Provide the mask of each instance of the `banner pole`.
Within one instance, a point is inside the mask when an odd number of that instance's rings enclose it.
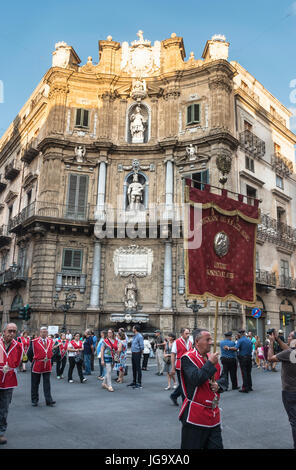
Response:
[[[214,353],[216,352],[217,340],[217,330],[218,314],[218,301],[216,301],[216,305],[215,318],[214,335]]]

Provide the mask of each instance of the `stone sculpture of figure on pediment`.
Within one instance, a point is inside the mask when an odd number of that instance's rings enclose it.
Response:
[[[138,78],[134,80],[133,81],[131,95],[131,97],[135,100],[139,101],[143,99],[147,96],[146,85],[146,84],[145,80],[142,80]]]
[[[189,161],[193,161],[196,160],[197,156],[197,147],[192,144],[190,144],[190,145],[186,147],[186,153],[188,157]]]
[[[132,139],[132,143],[143,143],[144,141],[144,134],[146,123],[147,125],[146,121],[141,113],[141,109],[140,105],[138,105],[135,110],[136,112],[130,115],[130,128]]]
[[[132,274],[131,278],[125,288],[125,297],[124,301],[125,307],[127,311],[135,311],[137,308],[137,287],[135,281],[135,276],[133,275]]]
[[[76,159],[77,163],[82,163],[84,162],[84,158],[86,154],[86,150],[85,146],[80,146],[82,145],[75,147],[75,151]]]
[[[132,210],[139,210],[140,206],[143,201],[143,195],[144,187],[138,180],[138,173],[134,173],[133,176],[133,181],[129,186],[127,192],[129,204],[129,209]]]

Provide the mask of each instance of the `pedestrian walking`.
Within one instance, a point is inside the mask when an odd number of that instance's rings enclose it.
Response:
[[[143,336],[144,340],[144,346],[143,355],[142,370],[144,370],[146,371],[150,369],[147,369],[148,361],[152,350],[152,346],[149,340],[148,334]]]
[[[115,339],[115,334],[114,330],[110,328],[107,333],[107,337],[105,338],[101,348],[101,362],[103,367],[105,367],[105,373],[102,385],[102,387],[110,392],[114,392],[112,385],[111,377],[112,371],[112,366],[115,361],[115,357],[118,353],[118,342],[116,338]]]
[[[118,334],[117,336],[118,344],[118,348],[119,362],[114,364],[114,370],[118,372],[118,379],[115,381],[118,383],[123,383],[125,372],[127,367],[126,363],[127,357],[127,353],[128,341],[127,337],[123,328],[119,328]]]
[[[260,368],[265,369],[265,362],[264,353],[264,349],[261,342],[260,343],[260,339],[258,339],[256,345],[256,361],[258,365],[257,367]]]
[[[94,359],[96,350],[97,342],[97,337],[94,333],[94,331],[91,331],[91,335],[92,339],[93,347],[91,354],[91,371],[94,371]]]
[[[53,355],[52,346],[53,348],[53,340],[48,337],[48,331],[47,327],[40,327],[40,336],[31,341],[28,353],[28,358],[32,364],[31,373],[31,402],[34,407],[38,406],[39,398],[39,387],[42,375],[44,394],[47,406],[53,406],[56,402],[52,399],[51,392],[50,377],[52,368],[51,359]]]
[[[188,328],[181,328],[181,337],[174,341],[171,352],[171,370],[170,375],[174,375],[177,370],[178,386],[170,396],[170,398],[175,406],[179,406],[178,405],[177,397],[181,396],[183,401],[185,397],[182,389],[180,372],[181,364],[181,358],[184,354],[192,349],[192,343],[189,338],[190,332]]]
[[[238,358],[241,370],[243,383],[241,388],[238,392],[247,393],[253,391],[252,386],[252,380],[251,376],[252,366],[252,354],[253,344],[251,340],[245,335],[245,330],[239,330],[238,335],[238,340],[235,347],[229,347],[230,350],[238,351]]]
[[[143,337],[139,331],[139,325],[134,325],[132,330],[134,334],[132,341],[131,349],[132,355],[132,359],[133,381],[127,386],[137,389],[142,389],[142,381],[141,360],[141,356],[144,349],[144,342]]]
[[[226,383],[226,390],[228,389],[229,383],[229,374],[230,376],[232,386],[232,390],[238,389],[237,374],[237,364],[236,351],[229,349],[235,347],[235,343],[232,339],[232,331],[224,333],[225,339],[220,342],[221,357],[221,361],[223,368],[222,375],[225,379]]]
[[[255,336],[252,331],[249,331],[248,333],[248,337],[250,340],[252,344],[252,362],[255,367],[256,365],[256,340]]]
[[[220,413],[219,404],[220,394],[226,388],[225,377],[220,378],[220,366],[218,362],[218,353],[210,353],[212,342],[211,334],[206,329],[197,329],[193,333],[194,348],[182,356],[181,361],[181,377],[185,398],[179,416],[182,423],[182,428],[181,449],[223,449],[222,435],[220,423]]]
[[[7,440],[5,434],[7,427],[7,421],[9,406],[12,400],[13,390],[18,385],[16,375],[16,370],[21,363],[23,354],[23,348],[21,343],[15,340],[17,332],[17,326],[13,322],[8,324],[4,325],[2,337],[0,339],[0,444],[3,445],[7,443]]]
[[[57,379],[63,379],[63,374],[67,361],[67,357],[68,345],[69,341],[66,338],[66,334],[62,333],[60,338],[58,341],[59,351],[59,355],[57,356],[56,365],[56,369]]]
[[[172,348],[173,344],[176,339],[176,336],[172,333],[171,332],[168,336],[168,340],[166,341],[166,345],[164,353],[164,359],[163,359],[165,364],[164,369],[164,371],[167,375],[168,384],[166,388],[163,390],[170,390],[171,388],[171,382],[173,382],[173,388],[176,389],[177,385],[176,381],[175,374],[171,375],[171,356]]]
[[[85,368],[85,375],[91,375],[91,359],[93,351],[93,340],[91,335],[91,331],[87,329],[84,334],[83,349],[83,356]]]
[[[275,329],[274,331],[269,337],[270,341],[268,353],[268,360],[271,362],[281,362],[282,399],[284,407],[286,411],[291,426],[294,445],[294,449],[296,449],[296,332],[292,331],[288,337],[288,344],[285,344],[278,336],[278,335]],[[274,355],[274,345],[275,341],[279,342],[282,351]]]
[[[23,349],[23,353],[22,360],[20,365],[20,369],[22,372],[26,372],[26,364],[28,361],[28,357],[27,355],[30,344],[30,338],[28,334],[28,331],[23,331],[22,335],[19,337],[19,341],[22,345]]]
[[[103,380],[104,378],[104,368],[102,364],[101,352],[101,348],[105,338],[107,337],[107,331],[101,331],[100,335],[100,339],[97,345],[97,355],[99,362],[100,372],[98,378],[99,380]]]
[[[163,335],[162,335],[160,330],[156,330],[155,333],[155,340],[156,354],[157,370],[158,368],[156,375],[160,376],[163,375],[164,367],[164,359],[163,361],[164,355],[164,351],[166,343],[165,342]]]
[[[68,375],[68,382],[73,384],[73,371],[76,366],[79,377],[81,383],[84,383],[88,380],[83,376],[82,367],[82,361],[83,343],[80,339],[80,333],[76,332],[74,336],[73,340],[69,341],[67,349],[68,351],[69,364]]]

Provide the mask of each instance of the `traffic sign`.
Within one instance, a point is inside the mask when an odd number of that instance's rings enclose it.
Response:
[[[260,318],[262,314],[262,311],[258,308],[254,308],[253,307],[252,312],[251,314],[253,318]]]

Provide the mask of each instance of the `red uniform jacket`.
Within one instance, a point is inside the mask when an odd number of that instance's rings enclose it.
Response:
[[[69,341],[67,339],[64,344],[61,339],[58,340],[61,357],[61,359],[63,359],[67,352],[68,345]]]
[[[181,337],[176,340],[177,355],[176,356],[176,369],[179,370],[181,369],[181,357],[187,352],[192,350],[192,344],[190,340],[189,343],[189,349],[187,350],[184,339]]]
[[[51,359],[53,354],[52,349],[53,344],[53,340],[49,338],[46,338],[46,348],[43,344],[43,341],[41,337],[32,340],[33,358],[33,363],[32,372],[36,373],[40,373],[51,372],[52,368]]]
[[[188,397],[183,372],[181,367],[181,380],[185,399],[179,415],[180,419],[188,404],[189,406],[188,414],[186,422],[195,425],[206,427],[213,427],[220,424],[220,410],[217,405],[213,410],[212,405],[213,399],[219,400],[221,394],[213,392],[210,388],[210,384],[208,380],[196,388],[191,401]],[[207,361],[200,355],[196,349],[195,349],[185,354],[198,369],[202,368]],[[221,369],[219,363],[215,367],[217,371],[215,375],[216,382],[220,378]]]
[[[22,344],[14,340],[12,342],[9,348],[8,352],[6,352],[4,342],[2,338],[0,340],[0,389],[6,389],[13,388],[17,386],[17,381],[15,369],[19,366],[22,358],[23,353],[23,349]]]
[[[28,335],[25,339],[25,337],[20,337],[21,342],[23,347],[23,350],[24,354],[27,354],[30,344],[30,338]]]

